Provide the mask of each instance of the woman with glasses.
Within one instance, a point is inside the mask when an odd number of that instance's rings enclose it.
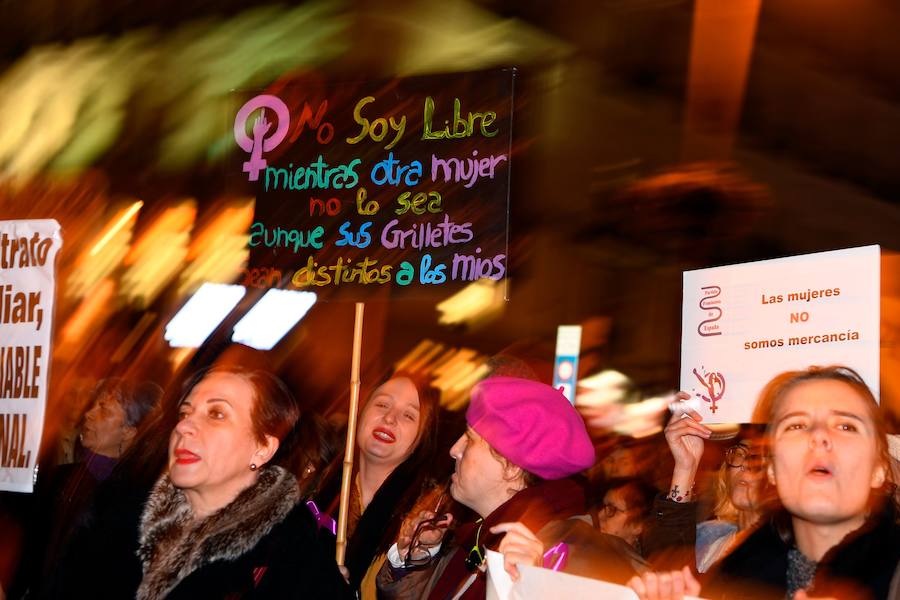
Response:
[[[630,584],[642,600],[680,599],[684,594],[713,599],[791,599],[822,598],[880,600],[888,597],[891,579],[900,560],[900,527],[891,485],[887,438],[881,410],[867,385],[854,370],[838,366],[783,373],[772,380],[764,389],[754,413],[754,421],[766,423],[765,442],[769,455],[764,471],[767,481],[776,488],[780,507],[767,516],[738,547],[718,563],[701,586],[689,570],[645,574]],[[696,422],[697,435],[708,436],[708,429]]]
[[[696,543],[696,566],[699,573],[704,573],[727,553],[761,517],[762,491],[764,480],[762,473],[762,450],[754,437],[750,435],[726,450],[725,459],[717,474],[715,484],[716,499],[713,514],[717,518],[697,524]]]
[[[654,501],[655,522],[651,524],[645,550],[663,564],[673,564],[685,561],[695,564],[698,571],[703,573],[724,556],[758,520],[761,512],[763,483],[761,450],[756,430],[750,427],[743,427],[741,440],[726,449],[724,460],[718,470],[714,482],[715,496],[714,519],[696,523],[700,503],[695,495],[695,482],[710,431],[700,423],[701,417],[696,411],[687,408],[675,412],[665,430],[665,437],[675,462],[669,494]],[[664,552],[673,552],[673,548],[678,550],[673,556],[665,556]],[[682,393],[678,397],[685,400],[688,396]]]
[[[596,526],[603,533],[621,538],[638,554],[642,554],[642,543],[641,539],[652,507],[653,500],[657,492],[656,488],[638,479],[618,479],[610,482],[602,502],[596,511]]]

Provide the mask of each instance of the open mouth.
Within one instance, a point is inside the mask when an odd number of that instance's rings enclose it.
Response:
[[[832,470],[828,466],[824,465],[814,465],[808,472],[808,476],[815,478],[827,478],[832,476]]]
[[[374,438],[382,442],[387,443],[394,443],[396,440],[394,433],[389,430],[382,428],[375,428],[372,434]]]

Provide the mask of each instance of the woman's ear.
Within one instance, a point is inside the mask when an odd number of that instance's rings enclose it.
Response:
[[[767,464],[766,471],[767,477],[769,484],[773,486],[776,485],[775,473],[774,472],[774,467],[771,461]]]
[[[123,435],[121,445],[121,449],[123,450],[129,447],[136,436],[137,432],[137,428],[134,426],[129,426],[127,425],[123,427]]]
[[[261,466],[269,462],[277,451],[280,445],[279,440],[275,437],[267,434],[265,437],[265,443],[259,445],[257,451],[254,455],[256,459],[255,461],[257,465]]]
[[[884,485],[886,478],[886,469],[885,465],[879,464],[875,469],[872,476],[871,486],[874,490],[880,488]]]
[[[525,485],[525,470],[516,465],[507,459],[503,458],[503,477],[505,481],[512,482],[520,482],[521,487],[516,488],[517,490],[524,489]]]

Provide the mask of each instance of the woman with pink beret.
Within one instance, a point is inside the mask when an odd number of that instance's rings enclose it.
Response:
[[[466,415],[467,429],[449,451],[456,462],[449,492],[456,501],[472,509],[479,517],[473,522],[463,524],[435,551],[438,541],[433,535],[401,536],[400,543],[389,551],[390,562],[380,571],[378,581],[379,593],[386,597],[443,599],[458,598],[484,598],[486,593],[485,558],[487,548],[504,554],[506,568],[514,578],[518,577],[517,564],[544,565],[546,552],[573,531],[562,522],[585,511],[584,488],[571,477],[593,466],[595,451],[581,418],[561,392],[540,382],[512,377],[491,377],[474,386]],[[592,549],[594,564],[597,553],[611,556],[604,567],[622,574],[633,572],[624,559],[613,551],[606,552],[595,545]],[[424,545],[436,555],[426,565],[411,565],[409,558],[421,552]]]

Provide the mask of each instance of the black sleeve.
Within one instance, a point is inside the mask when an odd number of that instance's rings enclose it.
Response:
[[[693,568],[696,563],[695,548],[696,539],[697,511],[698,506],[697,502],[681,503],[675,502],[659,494],[655,500],[647,528],[642,537],[642,546],[644,557],[649,560],[656,570],[675,569],[688,565]]]
[[[279,527],[279,531],[267,539],[267,547],[264,552],[267,556],[265,573],[261,574],[257,585],[248,597],[263,599],[291,599],[296,598],[351,599],[355,596],[338,569],[333,553],[326,553],[319,538],[320,532],[315,521],[305,505],[299,504]]]

